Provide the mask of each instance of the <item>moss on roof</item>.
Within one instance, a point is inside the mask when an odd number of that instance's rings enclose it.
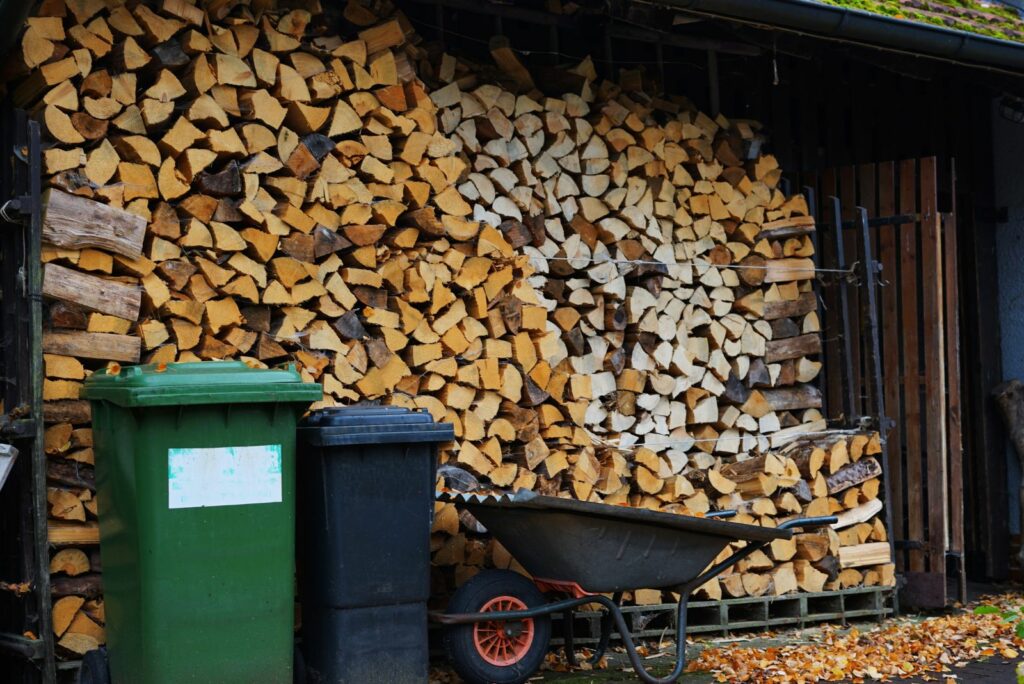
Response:
[[[982,0],[817,0],[823,3],[871,12],[904,20],[937,25],[947,28],[1011,41],[1024,42],[1024,21],[1015,9],[995,2]]]

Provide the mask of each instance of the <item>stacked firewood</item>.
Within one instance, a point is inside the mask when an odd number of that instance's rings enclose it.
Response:
[[[78,394],[87,374],[110,363],[157,363],[242,358],[256,365],[295,361],[307,379],[323,383],[328,404],[416,394],[425,363],[437,379],[463,374],[450,345],[464,331],[463,357],[484,357],[485,321],[491,304],[513,311],[525,264],[496,229],[464,222],[459,239],[447,227],[462,203],[453,182],[464,171],[451,143],[437,129],[433,104],[410,64],[421,56],[401,15],[380,19],[354,5],[345,11],[348,39],[332,35],[318,9],[264,12],[265,3],[209,2],[201,6],[180,0],[143,3],[47,0],[28,22],[8,91],[42,123],[45,139],[44,249],[46,450],[50,457],[51,541],[54,545],[55,628],[62,652],[81,653],[103,642],[96,503],[89,410]],[[508,378],[494,360],[481,360],[479,373],[489,387]],[[473,288],[473,302],[460,295]]]
[[[620,84],[598,83],[589,61],[564,74],[558,84],[576,91],[545,97],[504,43],[492,41],[498,84],[483,81],[483,72],[446,55],[419,70],[439,81],[430,98],[438,105],[441,130],[456,142],[471,171],[457,185],[477,220],[504,228],[536,272],[528,278],[548,313],[548,329],[561,337],[547,354],[512,360],[537,387],[538,413],[571,420],[570,426],[542,419],[543,444],[535,451],[527,443],[517,464],[539,475],[535,488],[547,493],[698,515],[713,509],[739,509],[741,521],[771,526],[798,515],[826,515],[855,508],[836,529],[858,523],[856,539],[849,532],[806,536],[798,558],[796,542],[777,542],[768,554],[753,554],[730,575],[703,588],[708,597],[756,595],[893,582],[884,528],[878,516],[879,461],[860,457],[880,452],[879,437],[837,435],[823,432],[820,392],[812,383],[820,372],[820,328],[813,288],[813,223],[802,195],[786,199],[778,189],[781,172],[773,157],[756,153],[760,142],[755,123],[708,117],[678,102],[649,97],[627,76]],[[473,573],[491,542],[460,534],[454,511],[439,511],[436,562],[456,565],[456,580]],[[485,477],[499,464],[472,461],[460,452],[455,460]],[[815,452],[813,463],[781,452],[798,446]],[[657,592],[643,592],[634,598],[646,602],[661,600]]]
[[[599,81],[589,62],[559,73],[558,92],[544,96],[507,46],[496,45],[497,80],[424,45],[404,16],[386,3],[347,3],[341,37],[331,34],[317,8],[270,11],[264,2],[162,0],[152,3],[45,0],[23,35],[10,94],[41,121],[45,131],[44,290],[48,303],[44,340],[46,419],[56,591],[69,618],[58,623],[62,648],[79,653],[102,640],[95,491],[88,405],[77,397],[84,377],[107,364],[241,358],[254,365],[296,362],[307,379],[323,383],[326,404],[380,401],[420,408],[455,425],[456,441],[443,450],[442,460],[472,471],[484,484],[692,514],[739,505],[748,519],[767,525],[799,513],[854,508],[877,497],[877,473],[835,492],[829,479],[872,460],[878,439],[848,447],[849,466],[827,445],[825,459],[772,452],[824,430],[816,378],[821,339],[812,282],[812,224],[803,198],[782,195],[777,161],[761,153],[757,124],[704,116],[681,101],[648,97],[628,73],[620,85]],[[507,554],[465,531],[451,506],[439,508],[434,537],[435,559],[461,581],[486,562],[510,564]],[[754,560],[739,576],[768,576],[788,562],[800,588],[817,584],[796,561],[819,563],[850,545],[827,536],[824,551]],[[859,577],[828,574],[823,587],[876,581],[885,572]],[[870,516],[856,523],[859,542],[876,541],[885,530],[876,525],[860,540]],[[741,580],[745,594],[769,590],[753,579]],[[773,576],[777,594],[794,587]]]
[[[689,484],[684,472],[712,469],[717,460],[767,450],[778,431],[788,429],[776,442],[803,431],[802,423],[820,423],[820,392],[809,383],[822,367],[812,356],[820,352],[819,324],[810,281],[815,275],[809,234],[814,227],[802,195],[787,200],[776,188],[781,174],[772,156],[746,161],[755,134],[749,124],[712,119],[673,104],[605,87],[606,100],[592,105],[581,95],[530,98],[487,83],[463,94],[455,81],[433,92],[442,131],[455,142],[470,168],[457,187],[476,220],[503,228],[537,272],[528,279],[548,315],[547,329],[554,335],[541,354],[511,359],[532,381],[540,408],[583,430],[545,434],[545,442],[633,453],[637,468],[623,460],[548,463],[548,451],[526,449],[526,466],[551,479],[565,469],[578,499],[598,495],[617,504],[637,493],[643,505],[705,513],[710,503]],[[589,93],[593,75],[580,78],[582,92]]]
[[[765,552],[756,552],[701,589],[707,598],[778,595],[799,589],[808,592],[894,584],[894,571],[880,495],[882,486],[880,461],[881,443],[878,434],[830,432],[802,437],[779,451],[724,465],[718,506],[739,511],[735,521],[768,525],[797,516],[837,516],[838,522],[824,530],[799,533],[792,540],[775,540]]]

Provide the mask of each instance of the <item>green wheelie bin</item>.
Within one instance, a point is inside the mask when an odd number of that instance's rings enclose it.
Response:
[[[321,386],[303,382],[295,370],[252,369],[243,362],[208,362],[125,367],[96,372],[86,381],[83,395],[91,401],[110,672],[82,671],[81,681],[145,684],[215,683],[220,684],[291,684],[293,664],[296,423],[312,402],[322,398]],[[92,652],[82,667],[101,669],[105,659]]]

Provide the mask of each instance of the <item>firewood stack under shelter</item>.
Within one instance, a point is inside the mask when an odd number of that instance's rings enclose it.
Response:
[[[85,376],[110,363],[243,359],[255,366],[292,362],[325,389],[324,405],[372,401],[419,408],[455,425],[456,441],[442,448],[442,461],[468,469],[487,487],[531,489],[553,495],[695,515],[736,507],[739,520],[769,526],[798,515],[840,514],[836,529],[777,543],[700,590],[711,598],[894,583],[880,495],[879,435],[829,430],[820,410],[821,330],[814,291],[813,222],[803,197],[782,194],[777,160],[760,152],[763,135],[757,123],[698,113],[684,98],[647,93],[637,71],[600,77],[588,59],[562,70],[550,84],[537,80],[505,41],[492,42],[493,66],[477,66],[425,42],[391,2],[347,3],[340,37],[313,0],[279,11],[275,2],[44,0],[23,34],[6,87],[13,99],[41,122],[49,145],[44,154],[45,394],[57,637],[66,654],[82,653],[103,641],[102,594],[88,405],[77,397]],[[440,580],[463,581],[486,564],[513,565],[499,545],[462,525],[452,505],[439,505],[432,542]],[[637,602],[659,602],[657,593],[637,591]]]

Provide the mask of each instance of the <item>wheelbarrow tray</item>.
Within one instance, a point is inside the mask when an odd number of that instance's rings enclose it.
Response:
[[[638,589],[675,589],[698,577],[729,544],[736,541],[765,542],[792,537],[793,532],[719,520],[543,496],[524,490],[509,494],[485,495],[449,493],[438,495],[439,500],[452,502],[471,513],[512,555],[536,580],[576,585],[585,592],[608,593]]]

